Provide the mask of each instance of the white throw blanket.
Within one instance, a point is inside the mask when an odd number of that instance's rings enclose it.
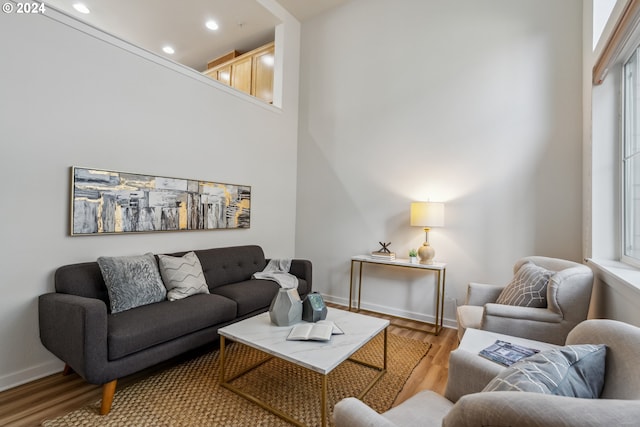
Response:
[[[289,273],[292,260],[290,259],[271,259],[263,271],[261,272],[254,273],[253,277],[257,279],[263,279],[272,280],[278,283],[282,288],[291,289],[297,289],[298,285],[298,281],[297,277]]]

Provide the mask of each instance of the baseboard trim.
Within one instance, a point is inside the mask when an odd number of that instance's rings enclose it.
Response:
[[[36,380],[46,376],[61,372],[64,366],[63,362],[57,361],[50,361],[6,375],[0,376],[0,391],[4,391]]]
[[[412,320],[429,323],[435,323],[435,316],[418,313],[390,307],[362,302],[361,305],[361,309],[380,313],[402,318],[406,318]],[[329,295],[323,295],[323,298],[328,302],[348,307],[350,301],[346,298],[337,297]],[[443,327],[457,329],[457,321],[445,317],[443,320]]]

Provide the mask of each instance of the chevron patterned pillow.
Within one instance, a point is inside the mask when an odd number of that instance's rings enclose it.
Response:
[[[160,271],[164,284],[167,289],[167,299],[173,301],[185,298],[192,295],[203,293],[208,294],[209,290],[205,280],[202,267],[198,257],[192,250],[181,257],[177,257],[166,255],[158,255]]]

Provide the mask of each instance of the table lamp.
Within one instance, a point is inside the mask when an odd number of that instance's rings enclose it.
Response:
[[[434,202],[411,202],[410,225],[424,227],[426,239],[422,246],[418,250],[418,255],[421,264],[433,264],[433,260],[435,255],[435,250],[429,245],[429,235],[430,227],[439,227],[444,226],[444,203]]]

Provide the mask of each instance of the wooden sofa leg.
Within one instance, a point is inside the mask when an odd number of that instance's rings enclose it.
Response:
[[[117,379],[103,385],[102,401],[100,411],[100,415],[105,415],[110,412],[115,392],[116,389]]]
[[[74,372],[73,368],[72,368],[67,364],[65,364],[62,374],[64,376],[66,376],[71,374]]]

